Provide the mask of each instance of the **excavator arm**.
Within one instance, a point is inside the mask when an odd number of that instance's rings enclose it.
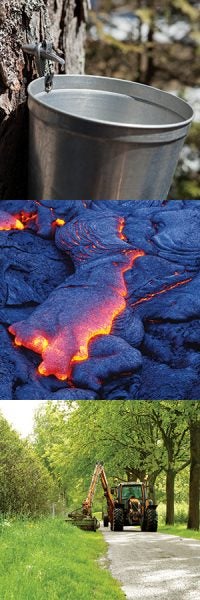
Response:
[[[105,472],[103,465],[102,464],[102,469],[100,473],[100,477],[102,485],[104,492],[104,496],[106,497],[107,503],[107,508],[109,520],[111,523],[113,519],[113,513],[115,504],[112,496],[111,491],[108,484]]]
[[[108,512],[111,519],[113,511],[114,506],[114,502],[107,480],[104,468],[102,462],[97,462],[95,467],[90,485],[88,492],[87,497],[82,504],[82,508],[71,512],[68,516],[71,522],[76,525],[82,529],[92,530],[96,530],[99,526],[97,519],[94,517],[92,517],[92,507],[96,486],[100,477],[101,482],[107,502]]]
[[[86,514],[91,515],[92,505],[97,483],[100,478],[104,493],[105,498],[106,496],[108,508],[108,512],[112,511],[114,507],[114,503],[110,489],[108,483],[103,465],[103,463],[99,462],[97,462],[95,467],[90,486],[86,500],[84,501],[82,506],[84,514]]]
[[[91,515],[92,506],[95,492],[99,477],[102,477],[103,464],[101,462],[97,462],[94,470],[91,482],[86,500],[85,500],[82,505],[84,515],[85,514]]]

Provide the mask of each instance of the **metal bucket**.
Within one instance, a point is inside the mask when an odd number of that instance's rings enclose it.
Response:
[[[44,89],[44,77],[31,82],[28,89],[30,118],[29,179],[29,198],[39,199],[121,199],[125,200],[132,199],[166,199],[184,140],[193,116],[193,110],[187,103],[173,95],[148,86],[118,79],[81,75],[59,75],[54,77],[53,90],[47,94]]]

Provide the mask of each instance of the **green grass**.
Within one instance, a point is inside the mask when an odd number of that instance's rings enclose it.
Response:
[[[84,532],[67,524],[61,519],[45,519],[38,521],[12,521],[4,524],[0,530],[0,600],[89,600],[93,598],[97,600],[123,600],[125,597],[118,584],[107,569],[100,566],[99,560],[106,555],[107,547],[105,542],[99,532]]]
[[[187,529],[187,525],[180,524],[176,524],[173,526],[160,525],[158,531],[161,533],[169,534],[187,538],[190,538],[200,540],[200,531],[190,530]]]
[[[174,506],[175,516],[175,521],[176,525],[181,524],[182,524],[184,527],[187,522],[188,514],[188,506],[187,502],[181,501],[183,502],[176,502]],[[166,504],[162,502],[161,501],[158,505],[159,526],[160,525],[165,525],[166,511]]]
[[[200,531],[190,530],[187,529],[188,506],[187,502],[182,501],[175,503],[175,522],[174,526],[166,526],[165,524],[166,508],[166,504],[162,502],[159,503],[158,508],[158,519],[159,527],[158,529],[160,533],[163,533],[175,535],[182,537],[195,539],[200,540]]]

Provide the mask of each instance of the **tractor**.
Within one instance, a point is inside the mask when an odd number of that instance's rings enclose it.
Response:
[[[104,527],[107,527],[110,521],[111,530],[116,531],[122,531],[124,526],[140,526],[142,531],[155,532],[157,531],[158,520],[157,511],[157,506],[152,500],[148,498],[148,484],[146,479],[144,482],[124,482],[120,483],[113,489],[111,489],[114,504],[112,510],[103,513],[103,521]]]
[[[156,506],[152,500],[148,498],[148,486],[147,479],[143,482],[124,482],[120,483],[114,488],[110,488],[108,484],[105,471],[102,463],[97,461],[94,471],[86,500],[82,503],[82,507],[71,512],[66,520],[82,529],[95,531],[99,527],[99,523],[96,518],[92,516],[92,505],[95,491],[98,480],[100,478],[107,504],[107,510],[102,514],[104,527],[108,527],[109,523],[112,531],[123,531],[124,526],[140,525],[142,531],[156,532],[158,520]]]

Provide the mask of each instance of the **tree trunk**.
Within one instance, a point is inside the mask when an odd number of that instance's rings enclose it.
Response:
[[[52,39],[55,48],[63,52],[65,60],[65,73],[84,73],[84,44],[85,38],[86,0],[1,0],[0,13],[0,157],[0,199],[27,199],[27,166],[28,142],[27,87],[28,83],[36,76],[34,61],[30,58],[24,56],[22,49],[22,44],[45,39]]]
[[[166,486],[166,525],[174,525],[174,491],[175,475],[175,471],[169,466],[168,471],[167,469]]]
[[[152,499],[154,504],[156,504],[157,501],[156,496],[156,491],[155,486],[156,480],[161,471],[160,470],[160,469],[152,473],[150,473],[149,478],[149,495],[150,499]]]
[[[148,38],[148,44],[146,60],[146,69],[144,77],[143,83],[147,85],[150,85],[153,78],[155,69],[154,66],[154,53],[153,49],[154,31],[154,21],[152,21],[152,25],[149,29]]]
[[[199,512],[200,490],[200,422],[191,422],[190,427],[190,451],[191,461],[190,472],[189,495],[189,504],[188,525],[188,529],[192,529],[199,530]]]

